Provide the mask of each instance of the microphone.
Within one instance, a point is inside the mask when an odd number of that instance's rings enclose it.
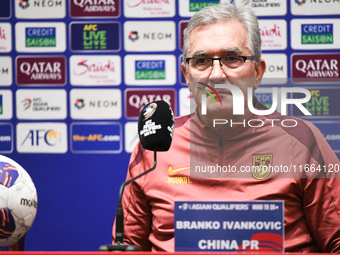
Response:
[[[174,120],[173,113],[169,105],[165,101],[161,100],[162,101],[156,101],[149,104],[144,107],[139,116],[138,125],[138,130],[139,138],[143,148],[153,151],[167,151],[170,147],[172,140],[174,129]]]
[[[171,108],[164,100],[158,100],[150,103],[144,107],[140,113],[138,121],[138,134],[142,147],[148,150],[154,151],[154,163],[153,167],[142,173],[124,182],[121,186],[119,191],[118,202],[116,213],[116,236],[115,243],[111,245],[103,245],[99,247],[99,251],[142,251],[141,248],[135,245],[129,245],[123,244],[124,224],[123,226],[124,218],[122,204],[122,197],[125,186],[144,175],[155,169],[157,164],[156,155],[156,151],[167,151],[170,147],[174,131],[174,116]]]

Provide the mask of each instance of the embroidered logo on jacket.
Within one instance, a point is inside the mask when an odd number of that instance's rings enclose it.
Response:
[[[172,184],[188,184],[192,183],[189,176],[177,176],[175,177],[168,177],[167,183]],[[187,169],[190,169],[190,167],[176,168],[178,169],[172,169],[172,165],[170,165],[168,171],[168,175],[171,176],[177,173]]]
[[[253,155],[253,159],[252,176],[256,179],[262,179],[266,178],[270,175],[271,171],[272,161],[272,154],[262,154],[260,155]]]

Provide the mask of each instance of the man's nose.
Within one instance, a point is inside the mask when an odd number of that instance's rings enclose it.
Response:
[[[227,75],[225,71],[225,67],[220,65],[220,62],[218,60],[214,60],[212,66],[211,65],[210,79],[212,79],[217,82],[227,78]]]

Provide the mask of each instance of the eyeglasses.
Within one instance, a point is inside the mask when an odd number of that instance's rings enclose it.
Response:
[[[237,68],[244,64],[247,59],[252,60],[255,58],[252,56],[239,56],[230,55],[218,58],[198,57],[186,58],[185,61],[194,69],[198,71],[205,71],[209,69],[213,66],[213,64],[214,60],[218,60],[220,65],[220,66],[224,66],[233,69]]]

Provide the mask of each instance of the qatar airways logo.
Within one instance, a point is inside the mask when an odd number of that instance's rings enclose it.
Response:
[[[292,59],[292,70],[293,82],[313,82],[311,83],[320,82],[327,82],[331,83],[340,81],[340,71],[339,73],[340,65],[340,54],[334,53],[332,54],[293,54]]]
[[[131,8],[133,8],[141,5],[150,4],[155,5],[170,4],[169,1],[170,0],[128,0],[127,2],[127,6]]]
[[[70,13],[71,17],[81,17],[79,18],[88,17],[118,17],[119,15],[119,8],[120,10],[119,4],[120,6],[119,0],[70,0]]]
[[[48,57],[32,56],[28,57],[20,56],[16,60],[16,68],[17,72],[16,77],[18,85],[45,85],[49,84],[58,85],[64,85],[66,82],[66,61],[65,57],[61,56],[52,56]]]
[[[304,88],[295,87],[291,88],[281,87],[283,88],[272,88],[272,104],[270,108],[264,110],[260,110],[255,108],[253,102],[253,88],[249,87],[247,93],[248,93],[247,102],[248,108],[250,112],[256,115],[260,115],[265,116],[273,113],[279,106],[281,111],[281,115],[287,115],[287,105],[295,105],[303,114],[307,116],[312,114],[301,104],[306,103],[310,100],[311,96],[311,92]],[[215,89],[229,89],[232,95],[233,99],[233,115],[244,115],[245,111],[245,100],[244,95],[242,91],[239,87],[229,84],[215,84],[214,88],[206,84],[198,82],[203,85],[204,85],[213,91],[217,97],[221,105],[223,105],[219,95]],[[219,124],[226,124],[230,122],[230,125],[240,124],[247,125],[251,127],[260,127],[264,125],[264,121],[259,119],[252,120],[234,123],[225,119],[213,119],[213,125],[214,127]],[[207,95],[203,93],[201,96],[201,115],[207,115]],[[295,127],[297,124],[296,120],[292,119],[287,119],[280,122],[285,127]],[[301,93],[306,96],[303,98],[288,98],[288,93]],[[203,88],[198,87],[198,89],[204,90],[213,100],[216,106],[217,103],[212,93],[207,90]],[[272,119],[274,120],[267,119],[272,122],[272,126],[274,126],[275,121],[280,121],[277,119]],[[288,126],[288,122],[294,123],[289,125]],[[280,106],[278,100],[280,100]]]

